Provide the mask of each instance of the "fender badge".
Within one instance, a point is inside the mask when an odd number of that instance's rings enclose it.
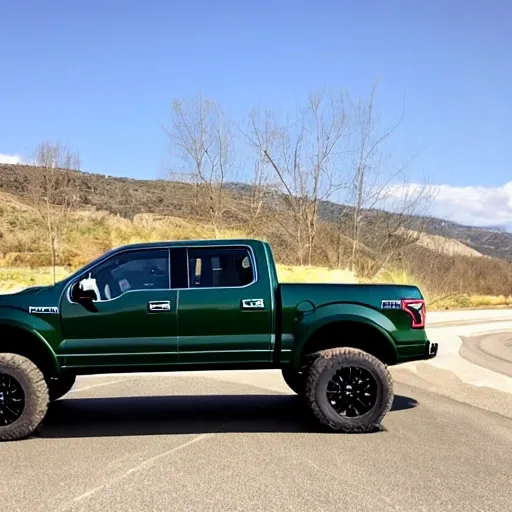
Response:
[[[381,309],[401,309],[401,300],[382,300],[381,305]]]
[[[29,313],[32,314],[59,314],[59,309],[58,307],[48,306],[29,306]]]

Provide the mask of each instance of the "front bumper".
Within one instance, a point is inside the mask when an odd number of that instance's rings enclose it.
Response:
[[[436,357],[438,350],[438,343],[433,343],[429,341],[428,341],[425,348],[425,359],[431,359],[435,357]]]

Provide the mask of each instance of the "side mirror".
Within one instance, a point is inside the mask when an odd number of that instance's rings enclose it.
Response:
[[[96,294],[95,290],[89,289],[83,289],[81,285],[81,281],[77,281],[72,287],[71,293],[71,297],[72,301],[81,304],[85,304],[89,305],[93,302],[98,300],[97,294]]]

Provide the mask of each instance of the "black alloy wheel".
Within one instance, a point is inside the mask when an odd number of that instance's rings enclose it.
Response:
[[[8,374],[0,373],[0,426],[6,426],[12,424],[21,417],[25,407],[25,394],[21,385],[15,378]]]
[[[328,384],[326,392],[328,401],[334,410],[342,416],[351,417],[356,417],[361,416],[369,412],[376,405],[378,385],[375,379],[369,371],[360,367],[349,366],[341,368],[333,375]]]
[[[12,353],[0,353],[0,442],[18,440],[31,436],[39,429],[47,412],[49,399],[48,388],[44,375],[35,363],[23,355]]]
[[[385,363],[367,352],[351,347],[335,347],[312,354],[313,360],[308,372],[305,384],[305,399],[315,418],[324,426],[333,431],[350,433],[382,431],[382,421],[391,408],[394,398],[392,377]]]

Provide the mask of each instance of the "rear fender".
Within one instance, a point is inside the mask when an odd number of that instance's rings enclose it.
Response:
[[[332,304],[316,308],[309,312],[297,311],[297,320],[295,336],[296,341],[292,355],[292,362],[295,369],[299,371],[302,352],[305,346],[320,329],[330,324],[344,322],[353,322],[367,325],[376,330],[389,345],[389,347],[397,357],[397,349],[393,338],[393,334],[397,329],[393,322],[379,311],[363,305],[342,303],[343,304]]]

